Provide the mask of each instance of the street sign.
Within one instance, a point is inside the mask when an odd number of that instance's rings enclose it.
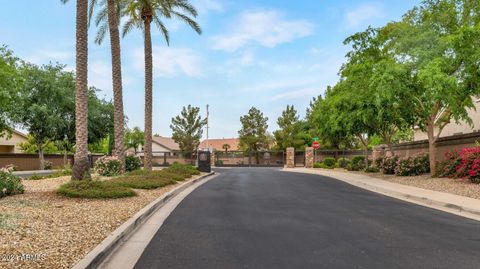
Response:
[[[312,146],[315,150],[316,149],[320,148],[320,145],[318,141],[314,141],[312,144]]]
[[[318,137],[314,137],[313,140],[315,141],[319,141],[319,138]]]

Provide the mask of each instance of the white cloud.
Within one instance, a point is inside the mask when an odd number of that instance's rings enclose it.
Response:
[[[89,84],[90,86],[94,86],[104,91],[111,91],[112,87],[111,66],[111,65],[105,62],[99,61],[96,61],[89,63],[89,72],[88,76]]]
[[[250,43],[257,43],[262,46],[271,48],[283,43],[289,42],[295,39],[305,37],[311,35],[313,31],[313,25],[305,20],[286,20],[277,11],[262,11],[260,12],[246,12],[241,15],[234,24],[233,29],[230,29],[229,34],[216,36],[212,38],[214,49],[230,51],[235,51],[245,46]]]
[[[384,12],[382,4],[376,4],[369,3],[371,4],[366,4],[349,11],[345,14],[344,21],[344,28],[351,29],[356,28],[367,22],[371,21],[371,20],[383,17]]]
[[[32,63],[41,65],[42,64],[46,64],[50,62],[54,63],[57,62],[64,64],[64,63],[74,59],[75,54],[74,50],[70,51],[52,50],[47,49],[49,50],[41,50],[37,51],[32,55],[28,57],[27,58],[28,61]]]
[[[198,77],[202,76],[201,63],[201,57],[196,54],[193,50],[186,48],[172,48],[159,46],[155,46],[152,48],[153,54],[153,58],[154,76],[161,77],[173,77],[182,74],[192,77]],[[137,49],[134,53],[134,65],[137,69],[142,70],[144,69],[144,56],[143,49]]]
[[[317,88],[305,88],[303,89],[291,91],[286,92],[275,95],[270,99],[274,101],[284,99],[289,99],[310,97],[316,96],[322,93],[322,91]]]

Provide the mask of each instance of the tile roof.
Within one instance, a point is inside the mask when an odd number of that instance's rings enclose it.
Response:
[[[206,140],[202,141],[200,144],[199,148],[211,148],[215,149],[217,151],[221,151],[225,150],[221,147],[225,144],[231,145],[230,146],[230,151],[235,151],[239,150],[239,139],[237,138],[224,138],[222,139],[209,139],[208,142],[208,147],[207,147]]]

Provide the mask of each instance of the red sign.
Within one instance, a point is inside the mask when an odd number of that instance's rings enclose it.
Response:
[[[316,149],[320,148],[320,145],[318,141],[314,141],[312,144],[312,146],[315,150]]]

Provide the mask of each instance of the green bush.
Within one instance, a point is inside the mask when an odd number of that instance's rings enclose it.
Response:
[[[436,177],[449,177],[453,178],[456,177],[456,167],[457,167],[461,164],[462,160],[458,153],[453,153],[447,152],[445,155],[444,160],[437,163],[435,174]]]
[[[82,180],[81,180],[79,181],[71,181],[61,186],[57,189],[57,194],[69,197],[76,198],[101,199],[121,198],[135,196],[136,194],[131,188],[119,185],[109,181]]]
[[[376,173],[380,171],[381,170],[377,167],[371,166],[368,167],[363,170],[368,173]]]
[[[21,178],[12,174],[9,170],[3,169],[1,170],[0,171],[0,198],[3,197],[11,195],[20,194],[24,192],[24,187],[22,183],[21,182]]]
[[[136,189],[155,189],[167,186],[168,185],[174,184],[178,182],[173,179],[169,178],[154,177],[150,178],[146,177],[129,177],[125,177],[117,178],[110,180],[110,182],[121,186]]]
[[[360,171],[365,169],[365,157],[363,156],[354,156],[351,161],[351,163],[345,168],[350,171]],[[369,165],[371,162],[372,161],[369,161]]]
[[[407,158],[401,158],[397,163],[397,165],[395,169],[395,175],[402,176],[409,176],[418,175],[417,170],[417,168],[415,164],[414,158],[410,157],[405,157]]]
[[[166,173],[170,173],[177,174],[187,177],[190,177],[194,175],[199,175],[200,173],[197,168],[191,165],[183,164],[181,164],[176,162],[171,165],[171,166],[167,168],[162,170],[163,171]]]
[[[430,173],[430,166],[429,155],[427,154],[421,154],[414,157],[414,163],[417,170],[417,174],[423,174]]]
[[[397,156],[390,156],[384,158],[382,167],[382,172],[385,174],[395,174],[395,168],[397,167],[397,163],[399,159],[399,157]]]
[[[117,157],[113,156],[104,156],[100,158],[95,162],[95,166],[94,168],[97,173],[102,176],[112,176],[119,175],[121,171],[121,163],[119,159]]]
[[[360,163],[364,163],[365,159],[365,157],[363,156],[354,156],[353,158],[352,156],[351,163],[352,165],[356,165]]]
[[[325,159],[324,157],[322,164],[323,162],[324,166],[328,167],[329,168],[334,168],[336,164],[336,162],[335,158],[331,157],[326,157]]]
[[[345,168],[350,164],[350,160],[346,158],[339,158],[337,162],[337,166],[340,168]]]
[[[321,168],[322,163],[314,163],[313,166],[313,168]]]
[[[140,169],[142,166],[142,162],[140,158],[134,155],[129,155],[125,157],[125,170],[128,172]]]

